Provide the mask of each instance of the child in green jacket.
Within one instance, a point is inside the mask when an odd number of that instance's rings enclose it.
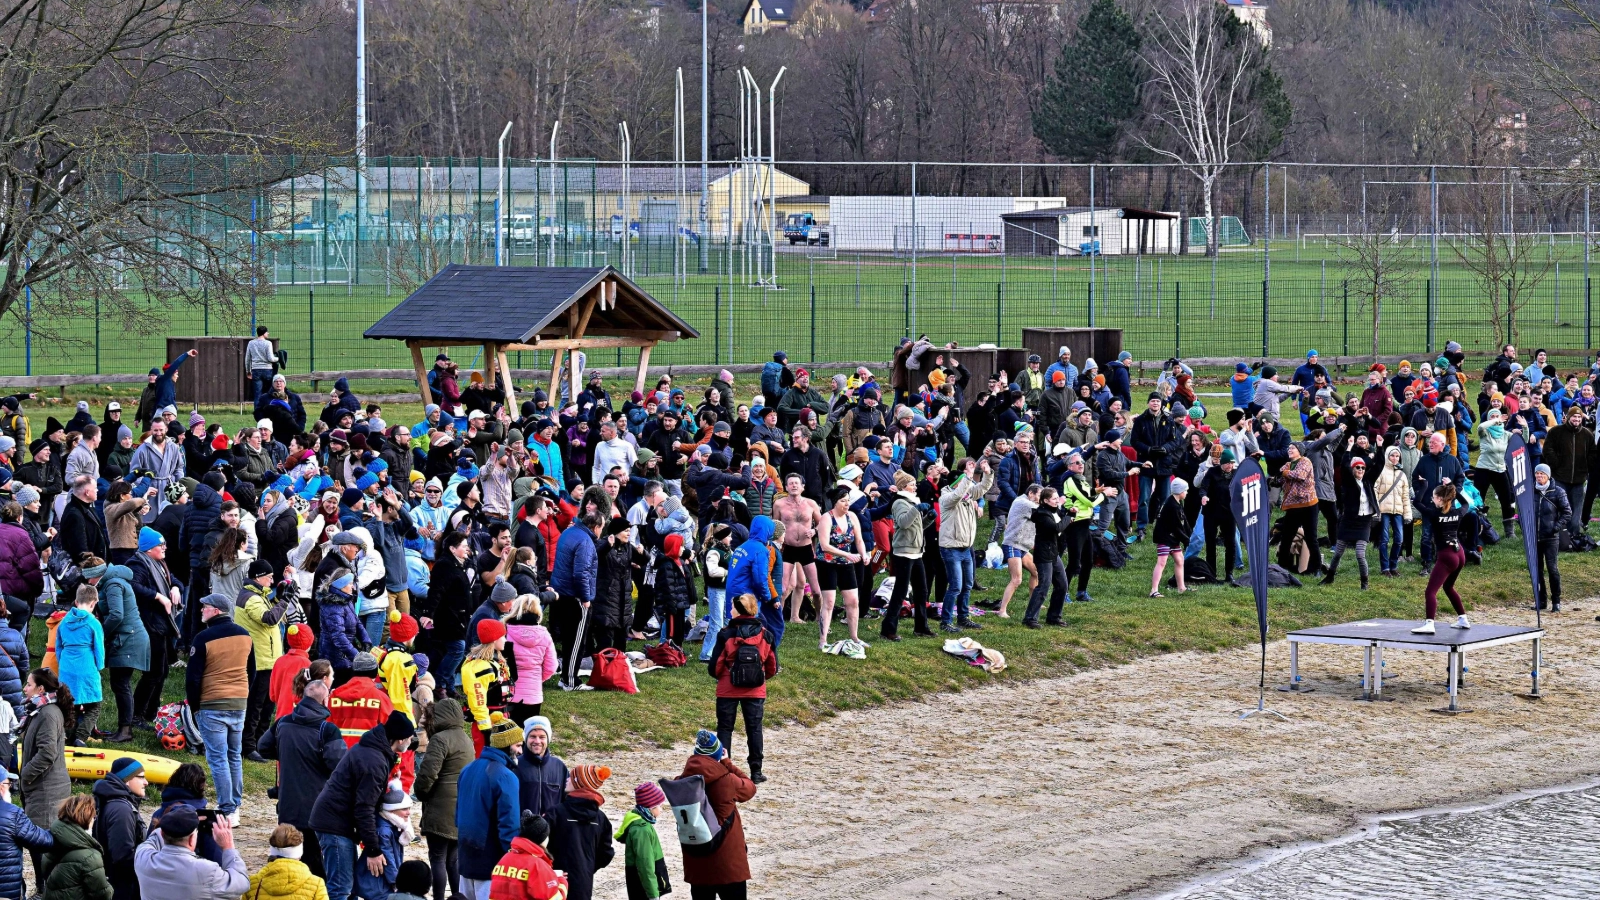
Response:
[[[624,844],[626,881],[629,900],[650,900],[672,892],[668,873],[656,828],[656,814],[668,805],[663,790],[655,783],[645,782],[635,788],[636,806],[625,814],[614,838]]]

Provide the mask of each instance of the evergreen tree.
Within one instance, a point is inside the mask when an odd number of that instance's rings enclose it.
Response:
[[[1145,78],[1138,56],[1142,41],[1133,21],[1115,0],[1095,0],[1077,25],[1074,39],[1062,48],[1033,119],[1033,133],[1057,156],[1075,162],[1096,162],[1112,159],[1128,125],[1140,109],[1140,87]]]

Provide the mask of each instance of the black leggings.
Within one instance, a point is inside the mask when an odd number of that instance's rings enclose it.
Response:
[[[1317,543],[1316,527],[1318,511],[1316,505],[1286,509],[1279,523],[1281,541],[1276,555],[1279,566],[1295,572],[1297,563],[1292,554],[1293,537],[1297,531],[1303,531],[1312,560],[1307,571],[1318,571],[1321,567],[1321,558]]]
[[[148,724],[154,721],[162,701],[162,691],[169,663],[169,636],[156,634],[150,636],[150,667],[141,677],[134,691],[134,715]]]
[[[690,885],[690,900],[747,900],[747,882],[737,882],[723,885]]]
[[[456,893],[455,887],[459,882],[458,855],[458,841],[433,834],[426,834],[429,860],[433,882],[433,900],[447,900]]]
[[[507,704],[505,715],[520,727],[530,717],[539,715],[542,707],[542,703],[524,703],[512,702]]]
[[[130,727],[135,714],[134,693],[132,679],[135,670],[130,667],[111,667],[109,671],[111,688],[114,695],[117,709],[117,723],[119,729]]]
[[[725,751],[732,757],[731,739],[736,716],[742,711],[744,719],[748,753],[748,761],[752,771],[760,770],[764,757],[764,738],[763,734],[764,698],[720,698],[716,698],[716,712],[718,737]]]
[[[1558,546],[1559,542],[1557,538],[1539,539],[1537,562],[1539,566],[1539,601],[1541,608],[1546,601],[1559,603],[1562,595],[1561,578],[1558,561]]]
[[[271,669],[258,669],[254,672],[250,682],[247,703],[247,710],[242,735],[244,754],[256,752],[257,739],[274,723],[275,706],[270,695]]]
[[[1085,520],[1072,522],[1063,536],[1067,559],[1065,567],[1065,578],[1069,580],[1076,576],[1076,591],[1080,594],[1086,593],[1094,565],[1094,560],[1090,532],[1091,520]]]
[[[1503,471],[1497,472],[1479,468],[1472,471],[1470,481],[1483,497],[1486,505],[1489,488],[1493,488],[1499,504],[1502,522],[1509,523],[1514,516],[1513,499],[1507,474]]]
[[[1325,500],[1319,500],[1317,508],[1327,523],[1327,541],[1330,545],[1336,542],[1336,534],[1338,515],[1338,510],[1336,502]]]
[[[886,638],[896,637],[903,602],[911,589],[910,599],[915,619],[915,629],[917,633],[928,632],[927,603],[927,583],[922,557],[909,558],[891,554],[891,569],[895,582],[881,628],[881,635]]]

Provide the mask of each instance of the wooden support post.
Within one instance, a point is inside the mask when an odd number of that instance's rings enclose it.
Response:
[[[508,415],[514,418],[519,415],[512,373],[509,363],[507,354],[504,349],[499,349],[497,353],[498,373],[503,381],[505,394],[505,405]]]
[[[551,408],[559,411],[560,405],[557,390],[559,382],[561,363],[564,351],[558,349],[553,352],[551,362],[549,386],[547,393]]]
[[[486,388],[494,388],[494,377],[496,369],[498,346],[493,343],[486,342],[482,346],[482,360],[481,371],[484,376]],[[488,409],[483,411],[488,414]]]
[[[634,388],[634,391],[643,392],[646,380],[649,360],[653,349],[653,343],[641,347]]]
[[[427,374],[424,364],[424,359],[421,346],[413,344],[410,348],[415,372],[423,404],[430,405],[433,401],[427,378]]]

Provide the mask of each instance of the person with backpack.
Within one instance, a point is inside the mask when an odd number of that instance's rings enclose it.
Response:
[[[747,896],[747,883],[750,877],[747,846],[738,804],[753,800],[757,792],[756,777],[746,777],[728,757],[724,745],[717,735],[703,729],[697,733],[694,752],[686,762],[681,778],[700,777],[703,781],[704,800],[709,803],[715,822],[718,830],[707,850],[685,850],[683,855],[684,879],[691,887],[691,896],[697,900],[744,900]]]
[[[735,598],[733,606],[735,616],[718,634],[708,670],[716,682],[717,735],[723,747],[730,746],[735,716],[742,713],[744,718],[751,778],[757,783],[765,781],[762,769],[764,754],[763,719],[767,680],[778,673],[778,661],[770,630],[764,627],[758,617],[758,602],[752,594],[744,593]]]
[[[605,800],[599,791],[612,772],[606,766],[580,765],[571,768],[566,787],[566,796],[549,817],[551,828],[549,847],[554,866],[568,877],[568,900],[592,900],[594,872],[609,865],[615,855],[610,821],[600,809]]]

